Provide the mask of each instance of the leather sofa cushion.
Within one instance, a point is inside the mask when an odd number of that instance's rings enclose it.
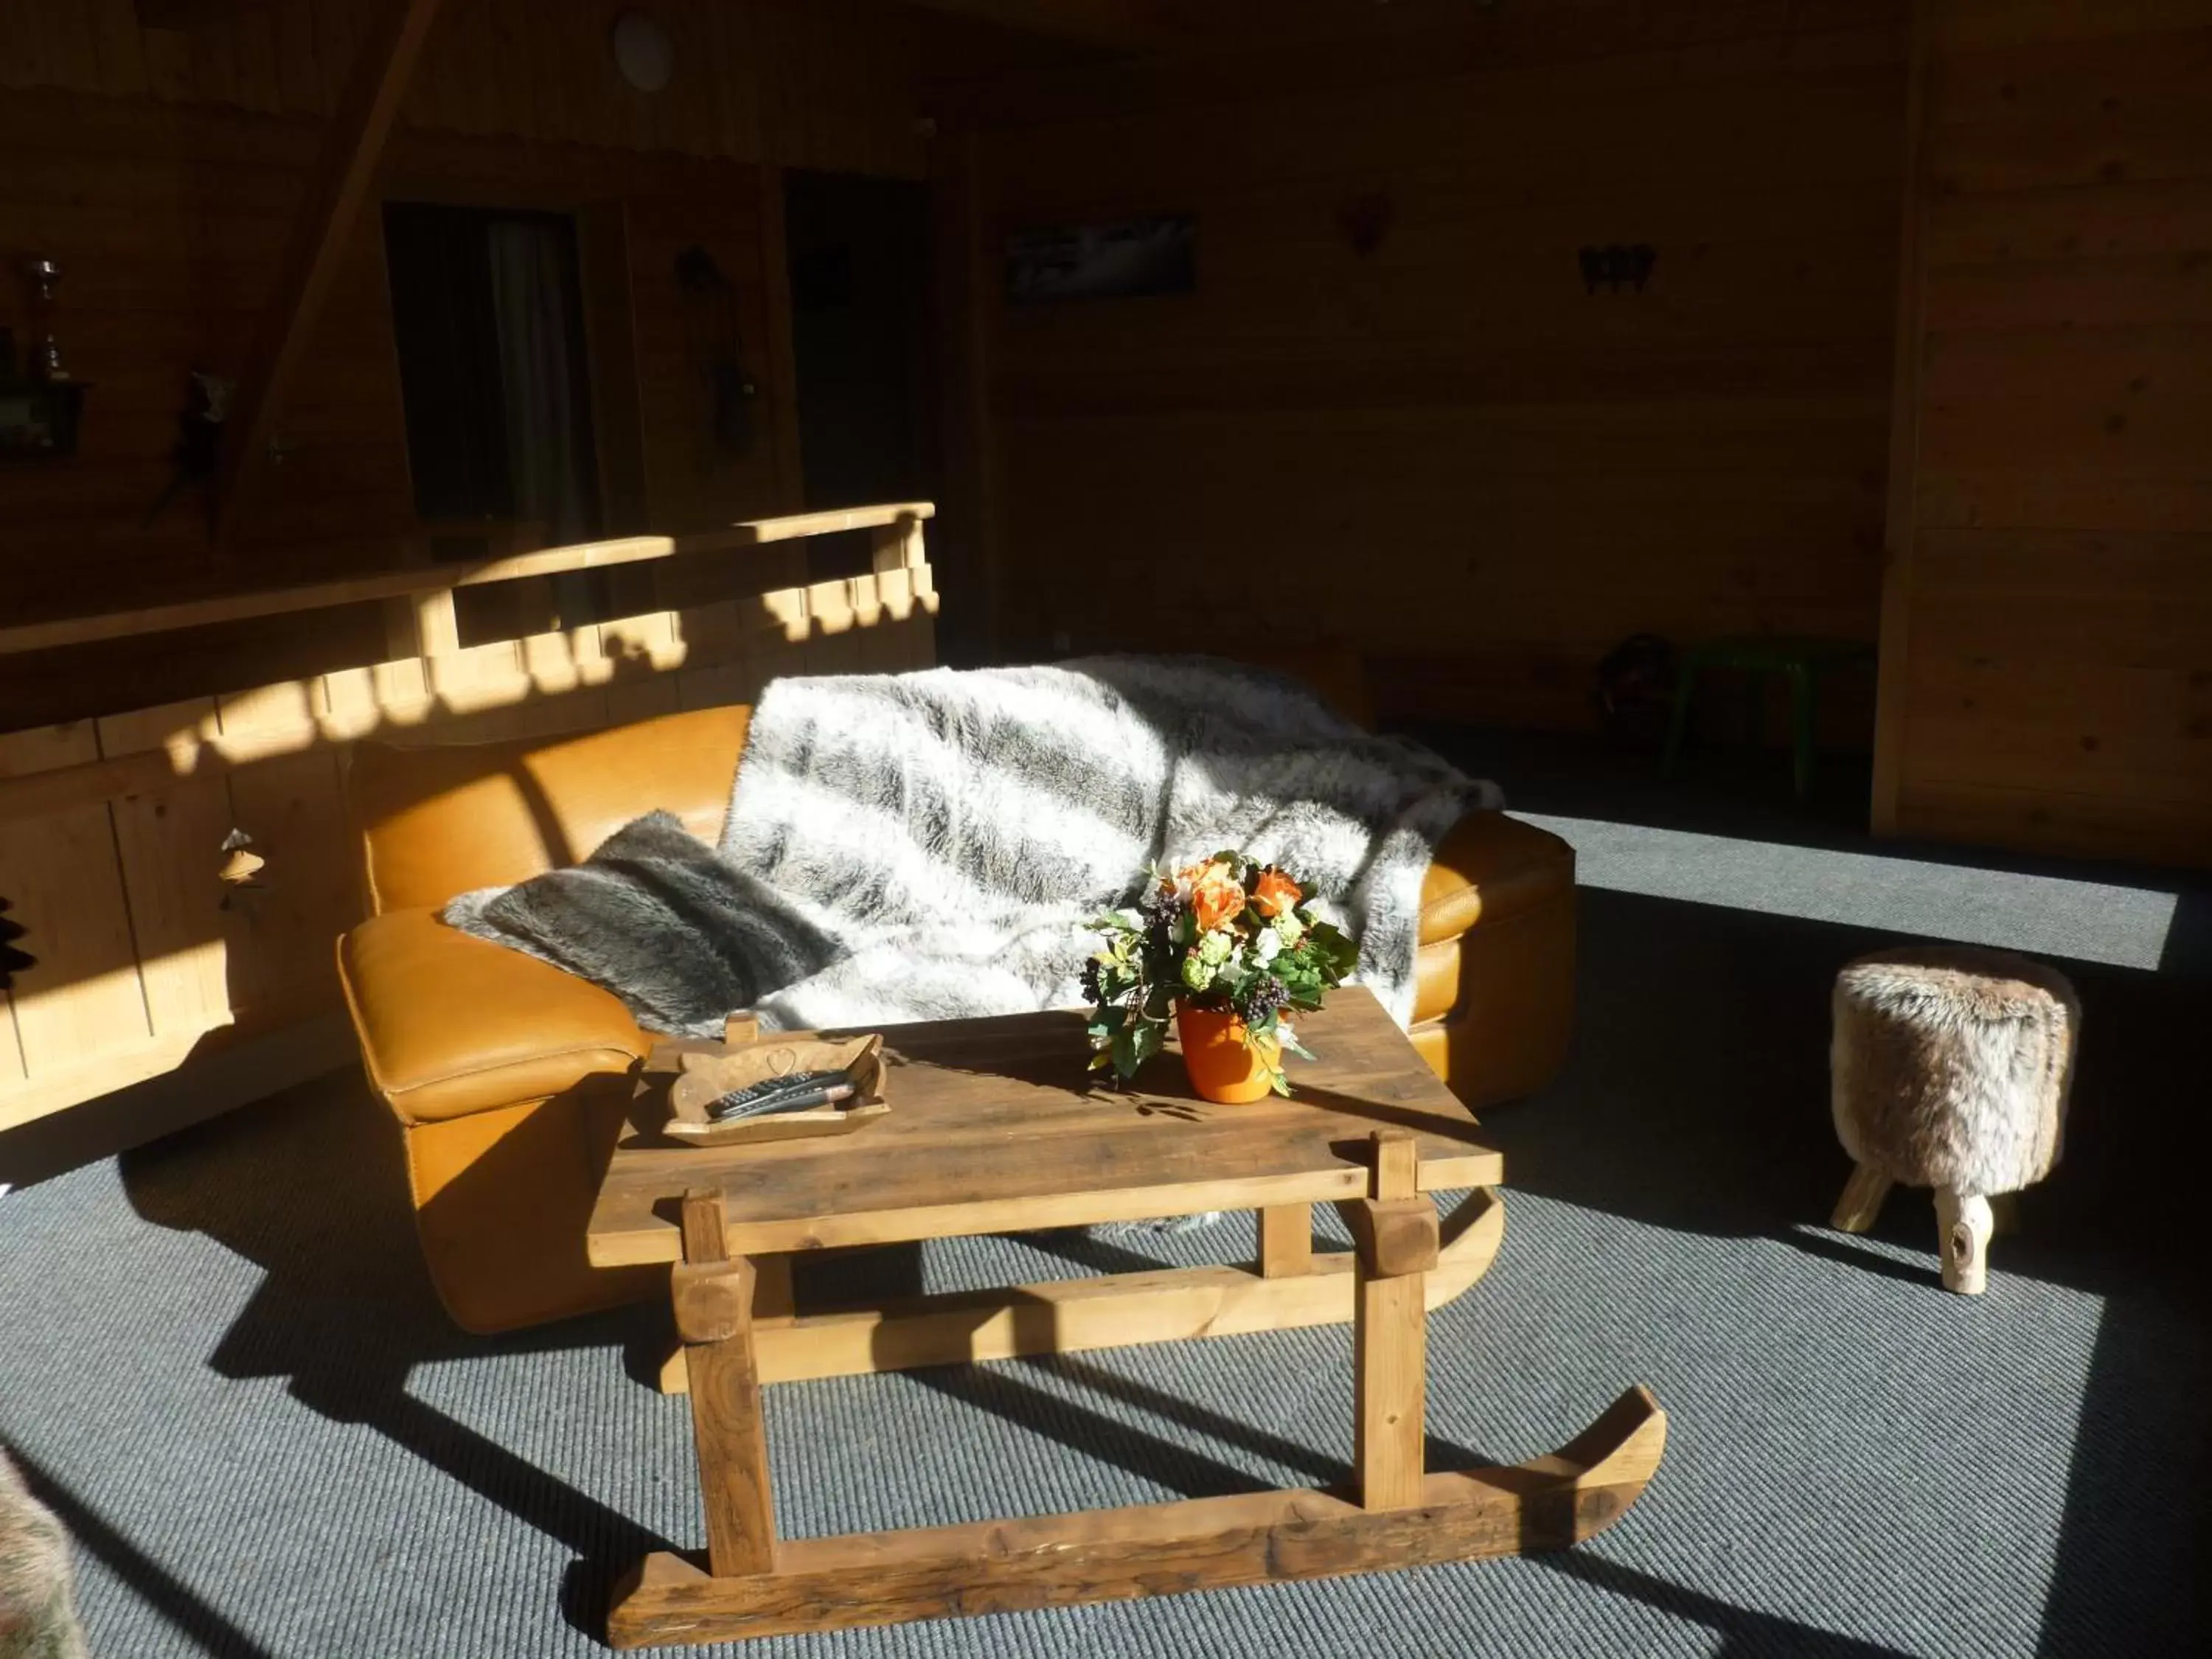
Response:
[[[1480,921],[1500,921],[1572,890],[1576,879],[1573,848],[1552,833],[1498,811],[1478,811],[1462,819],[1440,843],[1424,881],[1419,942],[1425,945],[1457,938]]]
[[[656,808],[673,811],[694,834],[710,842],[719,836],[750,718],[750,706],[735,705],[685,712],[575,737],[407,748],[364,740],[353,747],[346,788],[356,821],[362,826],[364,860],[372,908],[379,912],[435,906],[463,890],[509,884],[580,861],[623,824]]]
[[[460,933],[423,908],[387,912],[358,926],[339,941],[339,969],[371,1082],[404,1122],[439,1121],[563,1093],[592,1073],[626,1071],[650,1045],[617,998],[537,958]]]

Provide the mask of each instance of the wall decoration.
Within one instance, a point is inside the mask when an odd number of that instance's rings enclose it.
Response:
[[[1196,287],[1194,218],[1188,215],[1161,215],[1081,225],[1023,228],[1012,233],[1006,242],[1006,285],[1008,299],[1017,303],[1191,293]]]
[[[637,91],[651,94],[665,90],[672,77],[674,55],[672,41],[665,27],[648,12],[633,9],[623,12],[615,20],[611,34],[611,48],[617,68],[626,83]]]
[[[75,453],[87,383],[76,380],[65,368],[52,325],[52,306],[61,271],[52,260],[34,254],[22,262],[20,270],[29,295],[30,331],[27,355],[18,368],[13,334],[0,330],[0,455],[66,457]]]
[[[1578,263],[1587,294],[1595,295],[1601,283],[1611,293],[1618,293],[1625,282],[1638,294],[1644,291],[1656,265],[1656,251],[1650,244],[1587,246],[1578,250]]]

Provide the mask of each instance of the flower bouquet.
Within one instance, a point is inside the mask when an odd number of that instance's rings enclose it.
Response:
[[[1310,1059],[1285,1013],[1313,1010],[1356,966],[1357,949],[1346,935],[1305,908],[1306,890],[1289,873],[1232,850],[1160,878],[1142,902],[1093,921],[1104,945],[1085,969],[1084,989],[1095,1011],[1088,1030],[1095,1051],[1090,1066],[1127,1079],[1163,1046],[1168,1018],[1174,1014],[1193,1085],[1207,1099],[1236,1103],[1290,1091],[1280,1060],[1284,1048]]]

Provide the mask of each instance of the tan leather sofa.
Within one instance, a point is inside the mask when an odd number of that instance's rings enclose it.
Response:
[[[578,861],[624,822],[656,807],[673,811],[702,839],[718,835],[750,710],[733,706],[680,714],[575,738],[416,749],[358,744],[349,763],[349,799],[360,831],[370,917],[339,941],[339,967],[370,1084],[398,1120],[422,1249],[445,1308],[467,1330],[495,1333],[665,1291],[665,1268],[595,1269],[586,1261],[584,1224],[648,1040],[614,996],[536,959],[461,934],[435,919],[453,895]],[[1555,836],[1498,812],[1465,818],[1442,847],[1425,882],[1413,1041],[1425,1058],[1472,1105],[1533,1091],[1563,1060],[1571,1017],[1574,943],[1573,850]]]

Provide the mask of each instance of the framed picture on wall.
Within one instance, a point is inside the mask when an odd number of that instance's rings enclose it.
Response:
[[[1067,300],[1186,294],[1195,290],[1195,222],[1190,215],[1161,215],[1086,224],[1021,228],[1010,234],[1006,244],[1006,289],[1008,299],[1018,305]]]

